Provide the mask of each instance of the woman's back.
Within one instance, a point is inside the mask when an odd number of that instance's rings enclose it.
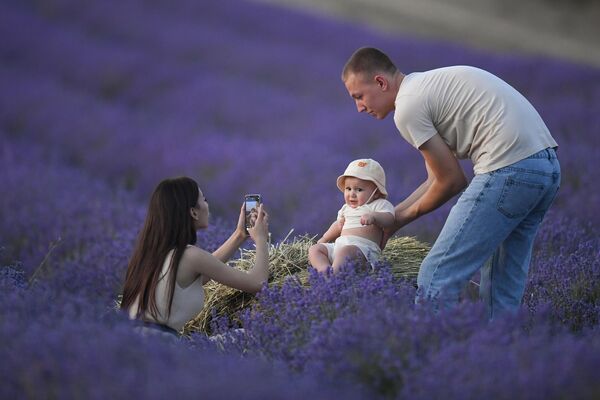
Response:
[[[170,250],[165,258],[155,293],[156,304],[158,311],[157,320],[153,318],[149,311],[144,314],[144,320],[159,323],[180,331],[186,323],[192,319],[202,310],[204,303],[204,291],[202,283],[202,276],[198,275],[192,283],[185,287],[180,286],[177,278],[174,288],[172,305],[170,315],[168,312],[168,306],[169,302],[168,293],[168,276],[169,266],[173,257],[174,250]],[[134,319],[138,308],[139,297],[128,310],[130,318]],[[179,276],[182,271],[178,271]]]

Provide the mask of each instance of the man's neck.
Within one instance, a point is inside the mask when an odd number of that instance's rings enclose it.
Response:
[[[392,84],[393,90],[397,93],[406,75],[399,71],[396,71],[392,79]]]

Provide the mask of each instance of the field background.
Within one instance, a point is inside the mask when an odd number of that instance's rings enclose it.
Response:
[[[598,46],[587,47],[590,58],[498,46],[486,51],[448,33],[412,36],[351,18],[335,19],[329,14],[299,11],[261,2],[147,1],[135,0],[80,3],[72,0],[34,1],[3,0],[0,4],[0,259],[2,265],[0,331],[0,396],[39,398],[57,397],[196,396],[208,390],[215,398],[322,397],[480,398],[484,396],[508,397],[517,390],[531,398],[594,397],[600,390],[592,372],[600,365],[600,306],[599,223],[600,70],[593,58]],[[355,49],[366,44],[384,49],[405,73],[455,64],[475,65],[497,74],[524,94],[539,111],[558,142],[563,175],[561,191],[539,234],[522,314],[490,325],[483,322],[481,304],[466,302],[454,313],[435,318],[412,307],[413,283],[395,280],[384,269],[366,277],[350,270],[328,281],[313,275],[310,289],[291,285],[263,290],[258,308],[245,317],[243,338],[224,323],[220,329],[226,339],[218,344],[199,335],[174,347],[156,340],[140,341],[123,317],[112,311],[136,234],[141,226],[148,196],[160,179],[185,174],[198,180],[210,203],[212,227],[199,235],[199,245],[212,250],[230,234],[244,193],[261,192],[270,211],[275,243],[289,233],[319,235],[331,222],[342,200],[334,181],[351,159],[373,157],[386,168],[390,200],[398,203],[425,178],[420,155],[401,140],[391,120],[375,121],[357,113],[339,78],[342,65]],[[398,233],[433,242],[453,201]],[[594,2],[579,2],[580,14],[593,14]],[[462,163],[469,175],[472,165]],[[575,43],[589,43],[571,36]]]
[[[320,14],[366,26],[384,33],[458,43],[463,46],[491,51],[525,55],[544,55],[600,67],[600,47],[598,43],[600,28],[597,22],[600,17],[600,2],[593,0],[532,0],[525,2],[517,0],[376,0],[253,0],[294,8],[310,14]]]

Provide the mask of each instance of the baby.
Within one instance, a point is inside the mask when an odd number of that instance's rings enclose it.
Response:
[[[394,206],[386,200],[387,194],[385,187],[385,172],[377,161],[370,159],[360,159],[350,162],[343,175],[337,177],[337,186],[344,194],[345,203],[338,213],[337,219],[323,235],[309,250],[309,261],[314,268],[321,272],[325,272],[330,265],[335,273],[349,258],[364,264],[368,263],[372,265],[377,262],[381,254],[381,242],[384,228],[391,227],[395,221]]]

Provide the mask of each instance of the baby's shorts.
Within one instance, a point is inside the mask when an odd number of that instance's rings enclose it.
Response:
[[[373,266],[378,261],[381,254],[381,249],[376,243],[368,239],[362,237],[351,235],[339,236],[334,243],[320,243],[327,248],[329,260],[332,263],[335,256],[336,250],[344,246],[352,245],[358,247],[368,262]]]

